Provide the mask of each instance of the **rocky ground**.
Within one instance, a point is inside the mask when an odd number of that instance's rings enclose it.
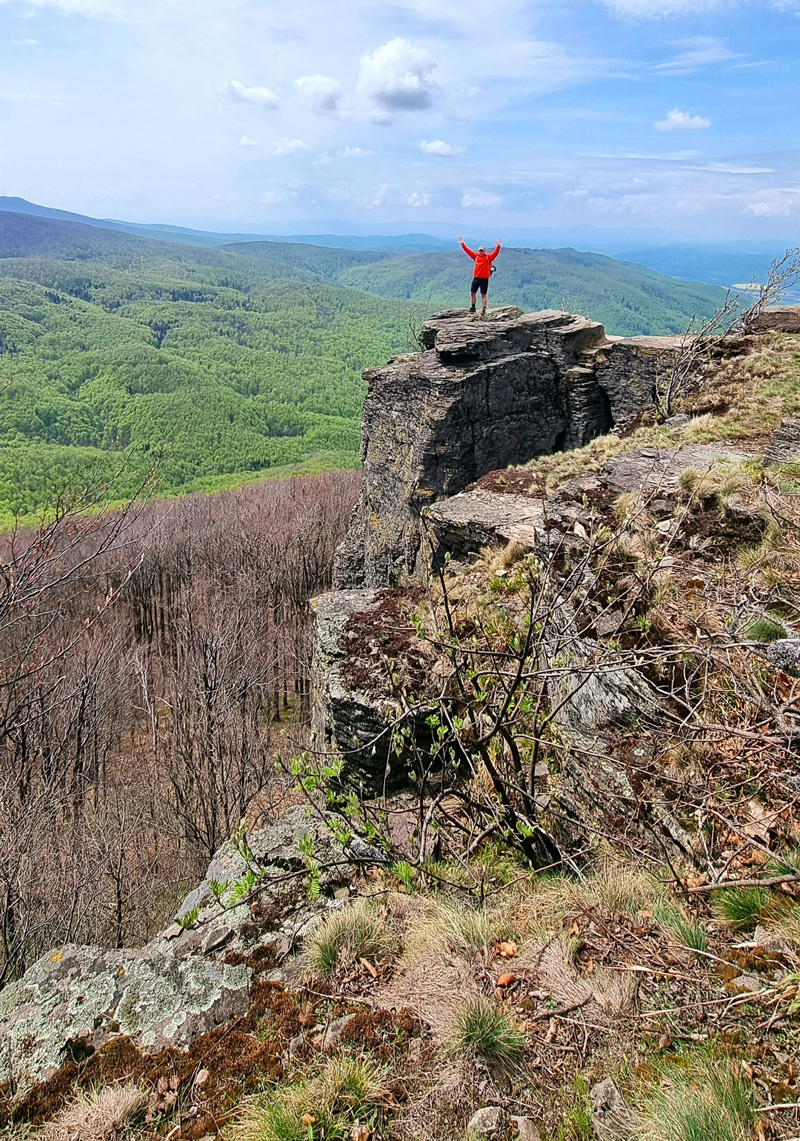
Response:
[[[344,588],[316,602],[316,753],[297,760],[296,775],[307,801],[264,830],[225,845],[171,927],[141,951],[58,948],[0,995],[0,1125],[11,1134],[68,1138],[221,1136],[252,1141],[497,1138],[551,1141],[634,1138],[656,1141],[742,1141],[799,1136],[800,880],[798,702],[800,691],[800,336],[783,332],[790,315],[708,359],[667,420],[651,411],[658,345],[608,342],[591,322],[503,317],[485,328],[446,316],[425,330],[423,356],[402,359],[373,382],[372,415],[414,378],[414,400],[428,418],[442,390],[456,410],[459,383],[472,403],[494,369],[518,412],[549,368],[557,391],[549,419],[576,425],[573,394],[594,409],[605,392],[611,418],[591,441],[510,467],[475,460],[490,427],[456,463],[442,448],[441,423],[384,441],[339,569]],[[380,534],[369,521],[369,496],[389,493],[406,495]],[[626,405],[623,357],[641,392]],[[429,484],[420,483],[418,460],[436,455]],[[378,430],[368,416],[368,452]]]

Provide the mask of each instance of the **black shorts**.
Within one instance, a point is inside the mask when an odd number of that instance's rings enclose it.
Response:
[[[474,277],[471,284],[470,291],[472,293],[480,292],[483,296],[487,295],[489,280],[488,278],[484,278]]]

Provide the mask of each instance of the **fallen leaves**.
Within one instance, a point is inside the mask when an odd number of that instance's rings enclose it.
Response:
[[[496,952],[499,957],[508,959],[516,957],[518,954],[518,948],[516,943],[511,941],[501,941],[496,948]]]

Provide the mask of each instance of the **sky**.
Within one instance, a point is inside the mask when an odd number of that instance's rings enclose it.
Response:
[[[262,232],[415,232],[492,237],[569,229],[697,241],[766,241],[797,245],[800,235],[799,0],[338,0],[0,0],[0,193],[94,216],[232,230],[259,227]]]

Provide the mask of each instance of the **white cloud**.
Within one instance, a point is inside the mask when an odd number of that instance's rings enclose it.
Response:
[[[238,146],[248,148],[256,147],[258,145],[256,141],[248,136],[245,135],[240,138]]]
[[[248,103],[268,109],[277,109],[279,105],[279,96],[271,90],[260,86],[247,87],[241,82],[237,80],[228,80],[223,87],[223,92],[235,101]]]
[[[674,45],[681,50],[671,59],[655,66],[656,71],[666,74],[688,74],[702,67],[742,58],[739,54],[731,51],[723,41],[714,36],[697,36],[680,40]]]
[[[375,121],[386,121],[391,113],[404,110],[423,110],[431,105],[439,89],[432,76],[437,63],[425,49],[415,47],[404,38],[395,38],[361,59],[358,87],[360,93],[376,105],[378,113]]]
[[[35,8],[52,8],[65,15],[71,16],[76,15],[90,18],[119,19],[123,17],[121,0],[26,0],[27,4]],[[0,0],[0,3],[7,3],[11,0]]]
[[[711,127],[711,119],[681,111],[676,108],[667,113],[665,118],[655,123],[655,128],[660,131],[689,130],[693,131],[700,130],[705,130]]]
[[[743,214],[755,217],[785,217],[795,213],[800,207],[800,190],[793,188],[776,188],[762,194],[760,198],[750,203],[742,209]]]
[[[422,140],[419,145],[422,153],[429,156],[450,157],[455,157],[465,153],[465,146],[449,144],[442,140],[438,139],[430,141]]]
[[[686,14],[696,16],[702,13],[732,7],[738,2],[735,0],[599,0],[603,5],[618,15],[647,19],[663,18]],[[796,13],[800,7],[800,0],[754,0],[762,6]],[[749,0],[737,0],[741,5]]]
[[[413,208],[427,207],[430,205],[431,197],[430,193],[425,193],[413,192],[408,200],[407,205]]]
[[[721,6],[723,0],[603,0],[606,7],[621,15],[643,18],[654,18],[665,17],[683,13],[697,14],[701,11],[715,9]]]
[[[461,199],[461,206],[464,208],[487,208],[499,206],[501,203],[501,197],[487,192],[473,190],[464,192]]]
[[[311,110],[316,113],[336,113],[340,108],[340,100],[342,92],[340,83],[332,77],[320,74],[302,76],[295,81],[295,85]]]
[[[292,188],[275,188],[261,192],[259,196],[259,202],[266,205],[282,205],[293,201],[296,197],[296,191]]]
[[[278,156],[290,157],[296,154],[309,151],[310,147],[303,141],[297,138],[283,137],[276,145],[274,149],[274,154]]]
[[[351,159],[371,156],[374,154],[373,150],[367,148],[363,148],[359,146],[345,146],[343,150],[340,153],[340,157],[347,159]]]

